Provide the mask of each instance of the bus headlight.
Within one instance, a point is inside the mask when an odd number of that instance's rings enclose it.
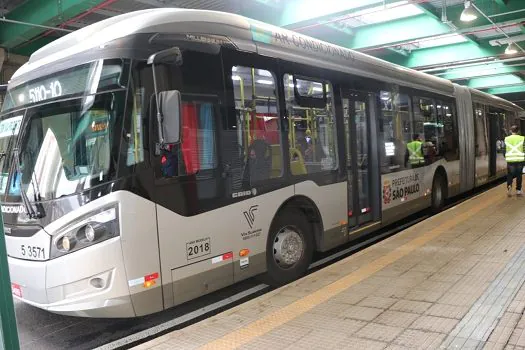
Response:
[[[106,208],[100,211],[91,213],[89,215],[81,217],[76,220],[57,232],[53,237],[51,251],[51,258],[55,258],[106,240],[115,237],[119,235],[118,206]]]

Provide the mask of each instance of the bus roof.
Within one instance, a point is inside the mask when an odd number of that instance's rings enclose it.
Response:
[[[447,80],[404,67],[349,49],[325,42],[288,30],[234,14],[212,11],[165,8],[160,8],[127,13],[104,20],[78,30],[54,41],[38,50],[30,57],[29,61],[16,72],[13,79],[37,69],[86,51],[101,49],[109,42],[135,34],[146,33],[168,33],[206,35],[213,35],[225,38],[242,50],[256,52],[260,54],[289,60],[295,62],[341,71],[414,88],[422,89],[450,96],[454,95],[454,84]],[[477,92],[477,96],[482,96],[501,106],[518,110],[522,109],[511,102],[485,93]]]

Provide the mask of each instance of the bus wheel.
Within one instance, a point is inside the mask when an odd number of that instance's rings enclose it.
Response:
[[[295,209],[293,210],[286,210],[280,214],[274,221],[270,229],[270,234],[268,239],[266,256],[267,260],[267,273],[265,277],[266,282],[273,286],[278,286],[292,281],[304,275],[311,261],[313,250],[313,237],[311,227],[306,217],[301,211]]]
[[[443,176],[438,173],[434,177],[432,188],[431,201],[431,210],[433,213],[437,213],[441,211],[444,206],[446,197],[446,187],[447,185]]]

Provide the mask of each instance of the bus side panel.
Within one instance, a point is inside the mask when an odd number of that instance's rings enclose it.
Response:
[[[439,161],[431,165],[387,174],[381,175],[381,181],[383,189],[382,204],[382,221],[384,225],[401,219],[406,216],[426,208],[430,205],[430,196],[433,178],[436,168],[445,161]]]
[[[348,202],[347,197],[347,181],[328,185],[320,186],[313,181],[305,181],[295,185],[295,195],[303,195],[313,201],[319,210],[322,218],[324,232],[321,241],[321,246],[317,248],[323,252],[347,241]]]
[[[189,217],[179,215],[157,204],[157,215],[159,235],[159,243],[165,307],[170,307],[211,292],[240,280],[259,274],[266,271],[266,249],[267,237],[271,223],[279,207],[289,198],[293,196],[293,185],[264,194],[255,196],[246,194],[243,200],[233,204],[201,214]],[[247,248],[249,254],[241,258],[240,251]]]
[[[474,124],[474,120],[472,100],[470,92],[468,88],[454,84],[455,94],[457,101],[457,114],[459,130],[460,164],[461,173],[460,174],[461,181],[460,188],[460,192],[464,192],[474,188],[475,180],[475,155]]]
[[[128,192],[121,192],[120,197],[120,217],[122,244],[122,251],[132,302],[137,317],[163,310],[162,290],[161,285],[159,247],[157,231],[157,222],[155,204],[152,202]],[[147,277],[154,280],[154,284],[150,288],[143,285]],[[154,279],[155,275],[159,277]]]

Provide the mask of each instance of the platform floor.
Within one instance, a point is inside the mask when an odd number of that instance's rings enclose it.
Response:
[[[170,333],[135,348],[142,349],[279,349],[525,349],[525,220],[525,198],[507,198],[503,184],[418,224],[394,236],[314,273],[300,280],[181,330]]]

